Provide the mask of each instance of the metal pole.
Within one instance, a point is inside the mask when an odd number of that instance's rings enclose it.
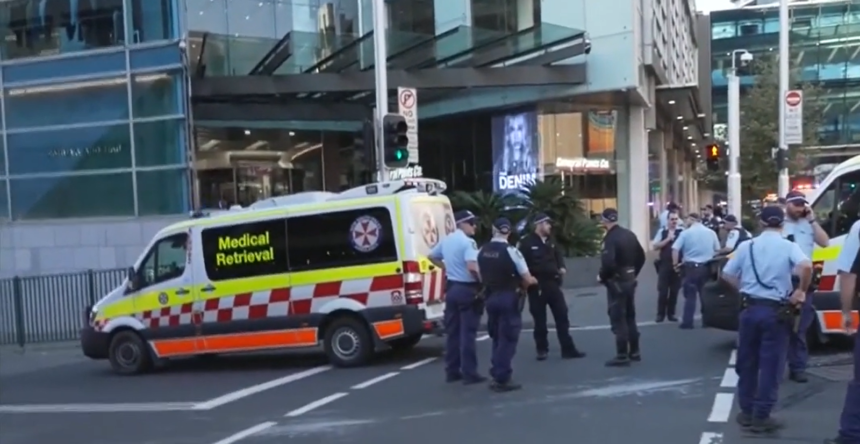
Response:
[[[388,92],[387,69],[386,14],[386,6],[384,0],[371,0],[373,17],[374,70],[375,76],[376,111],[374,127],[376,137],[377,169],[377,182],[386,182],[388,178],[384,162],[382,121],[384,116],[388,113]]]
[[[788,91],[789,85],[789,17],[788,0],[780,0],[779,9],[779,21],[780,25],[779,36],[779,148],[784,155],[783,158],[787,160],[788,148],[785,136],[785,118],[786,110],[785,97]],[[787,164],[779,171],[778,182],[778,192],[779,196],[785,196],[789,190],[789,181]]]
[[[727,76],[728,86],[728,154],[729,161],[728,190],[728,207],[729,213],[737,217],[741,217],[741,204],[742,200],[741,191],[741,175],[739,169],[740,145],[740,83],[735,66],[735,55],[733,53],[732,66]]]

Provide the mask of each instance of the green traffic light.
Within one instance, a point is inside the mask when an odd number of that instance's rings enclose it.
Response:
[[[396,160],[402,160],[404,156],[403,157],[403,152],[402,150],[398,150],[395,152],[395,156]]]

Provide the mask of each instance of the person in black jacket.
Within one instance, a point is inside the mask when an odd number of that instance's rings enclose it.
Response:
[[[546,310],[549,306],[555,321],[555,327],[563,359],[583,358],[586,355],[578,350],[569,332],[568,308],[561,287],[562,277],[566,272],[563,255],[550,238],[551,228],[551,220],[546,214],[538,213],[534,220],[534,232],[522,238],[518,246],[532,274],[539,283],[528,288],[529,309],[535,324],[533,333],[537,351],[537,360],[546,360],[549,348]]]
[[[604,239],[598,280],[606,286],[610,324],[616,340],[616,356],[605,363],[609,366],[629,366],[631,361],[641,361],[639,341],[639,333],[636,323],[635,302],[634,298],[638,275],[645,263],[645,253],[635,234],[629,230],[618,225],[618,213],[616,209],[608,208],[603,211],[601,222],[607,231]]]
[[[658,276],[658,308],[656,322],[661,323],[668,317],[670,322],[678,322],[675,313],[678,295],[681,287],[681,279],[677,269],[673,268],[672,255],[672,245],[683,230],[680,223],[680,217],[678,213],[670,213],[667,218],[667,226],[656,233],[652,243],[652,248],[660,253],[655,263]]]

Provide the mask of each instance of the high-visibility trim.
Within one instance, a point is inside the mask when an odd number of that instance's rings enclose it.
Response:
[[[403,335],[405,331],[402,319],[393,320],[376,322],[374,322],[373,327],[380,339],[385,339]]]
[[[842,245],[833,245],[835,246],[823,247],[817,247],[813,250],[812,261],[815,262],[824,262],[837,259],[841,249]]]
[[[205,336],[197,338],[190,338],[150,341],[157,356],[161,358],[207,353],[218,353],[248,351],[293,347],[306,347],[318,345],[317,328],[302,328],[297,329]]]
[[[822,333],[845,333],[843,326],[842,315],[841,311],[833,310],[831,311],[818,311],[817,314],[821,328]],[[858,311],[852,311],[853,325],[857,326],[860,321],[860,316],[858,316]]]

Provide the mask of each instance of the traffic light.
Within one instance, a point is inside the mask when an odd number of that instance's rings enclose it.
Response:
[[[387,168],[400,168],[408,166],[409,158],[407,146],[409,142],[407,134],[408,126],[404,117],[399,114],[388,114],[383,117],[382,127],[383,137],[384,163]]]
[[[719,145],[715,144],[711,144],[706,147],[706,163],[708,171],[718,171],[720,167],[721,150]]]

